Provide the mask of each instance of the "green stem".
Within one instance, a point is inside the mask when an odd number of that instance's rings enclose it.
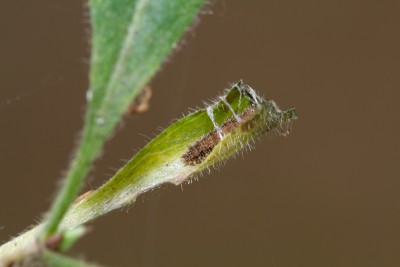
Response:
[[[87,135],[87,131],[85,131],[81,141],[81,145],[78,150],[70,168],[67,175],[65,184],[62,186],[61,190],[57,196],[56,200],[53,202],[44,227],[41,236],[40,236],[42,240],[57,232],[59,225],[69,208],[72,203],[76,198],[90,169],[90,163],[96,158],[97,154],[87,153],[87,149],[85,145],[89,143],[84,141]]]

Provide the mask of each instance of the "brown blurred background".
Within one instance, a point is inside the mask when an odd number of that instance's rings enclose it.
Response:
[[[94,188],[107,180],[122,164],[121,159],[127,159],[147,142],[143,135],[150,136],[187,110],[215,96],[230,83],[242,79],[268,98],[275,99],[284,108],[296,106],[299,116],[289,138],[267,137],[242,159],[231,161],[223,168],[183,188],[167,185],[139,198],[134,206],[99,219],[93,225],[94,231],[80,242],[71,253],[110,266],[280,266],[400,266],[400,173],[399,169],[400,127],[398,106],[400,95],[400,1],[322,1],[274,0],[262,1],[216,0],[204,9],[197,27],[186,36],[182,46],[169,60],[151,83],[154,94],[149,111],[141,116],[126,118],[123,127],[105,147],[105,153],[86,182],[86,189]],[[35,223],[48,208],[74,148],[82,125],[86,90],[88,86],[89,34],[88,13],[85,2],[60,0],[17,0],[3,2],[0,6],[0,169],[0,241],[4,242],[29,225]]]

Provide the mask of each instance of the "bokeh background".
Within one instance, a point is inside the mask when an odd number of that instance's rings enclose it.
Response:
[[[284,108],[296,106],[300,119],[294,123],[292,134],[286,138],[275,136],[264,138],[251,153],[230,162],[224,167],[183,188],[167,185],[144,195],[130,208],[114,212],[92,224],[94,231],[82,240],[71,253],[110,266],[274,266],[278,267],[309,266],[400,266],[400,173],[399,169],[400,135],[399,105],[400,91],[400,2],[395,0],[371,1],[350,0],[328,1],[309,0],[265,1],[215,0],[204,8],[196,26],[185,37],[180,47],[151,82],[154,94],[149,111],[143,115],[126,118],[121,128],[109,142],[86,183],[86,190],[102,184],[129,158],[147,142],[145,136],[152,136],[184,112],[215,96],[231,83],[242,78],[264,96],[275,100]],[[90,54],[88,12],[85,1],[45,0],[15,0],[1,3],[0,14],[0,170],[0,241],[4,242],[28,226],[38,221],[49,206],[68,163],[82,125]]]

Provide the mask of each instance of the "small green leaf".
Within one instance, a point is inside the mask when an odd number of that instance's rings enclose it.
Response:
[[[109,137],[132,101],[146,85],[178,42],[203,4],[205,0],[120,0],[116,1],[104,0],[90,0],[89,4],[92,24],[92,51],[90,81],[90,88],[87,93],[88,104],[82,138],[75,157],[67,174],[66,181],[54,203],[48,216],[42,239],[46,238],[56,232],[59,224],[70,205],[77,195],[93,162],[100,153],[103,145]]]
[[[74,227],[116,209],[132,203],[139,195],[166,182],[178,184],[188,180],[203,171],[228,158],[251,144],[255,138],[264,133],[276,130],[280,133],[286,133],[288,126],[297,117],[294,109],[283,111],[271,100],[265,100],[257,95],[253,89],[246,85],[239,83],[224,95],[218,98],[214,104],[195,112],[177,121],[161,133],[132,158],[112,179],[100,188],[72,207],[62,224],[62,228]]]

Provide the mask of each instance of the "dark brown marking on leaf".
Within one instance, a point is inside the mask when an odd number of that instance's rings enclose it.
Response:
[[[185,163],[193,166],[202,163],[205,159],[212,151],[217,144],[219,143],[221,139],[218,130],[215,129],[210,133],[194,144],[188,150],[182,157]],[[224,135],[233,131],[237,128],[239,124],[237,120],[233,117],[222,124],[220,128],[220,132]],[[241,114],[239,116],[243,123],[249,121],[254,115],[255,111],[255,107],[249,107]]]

